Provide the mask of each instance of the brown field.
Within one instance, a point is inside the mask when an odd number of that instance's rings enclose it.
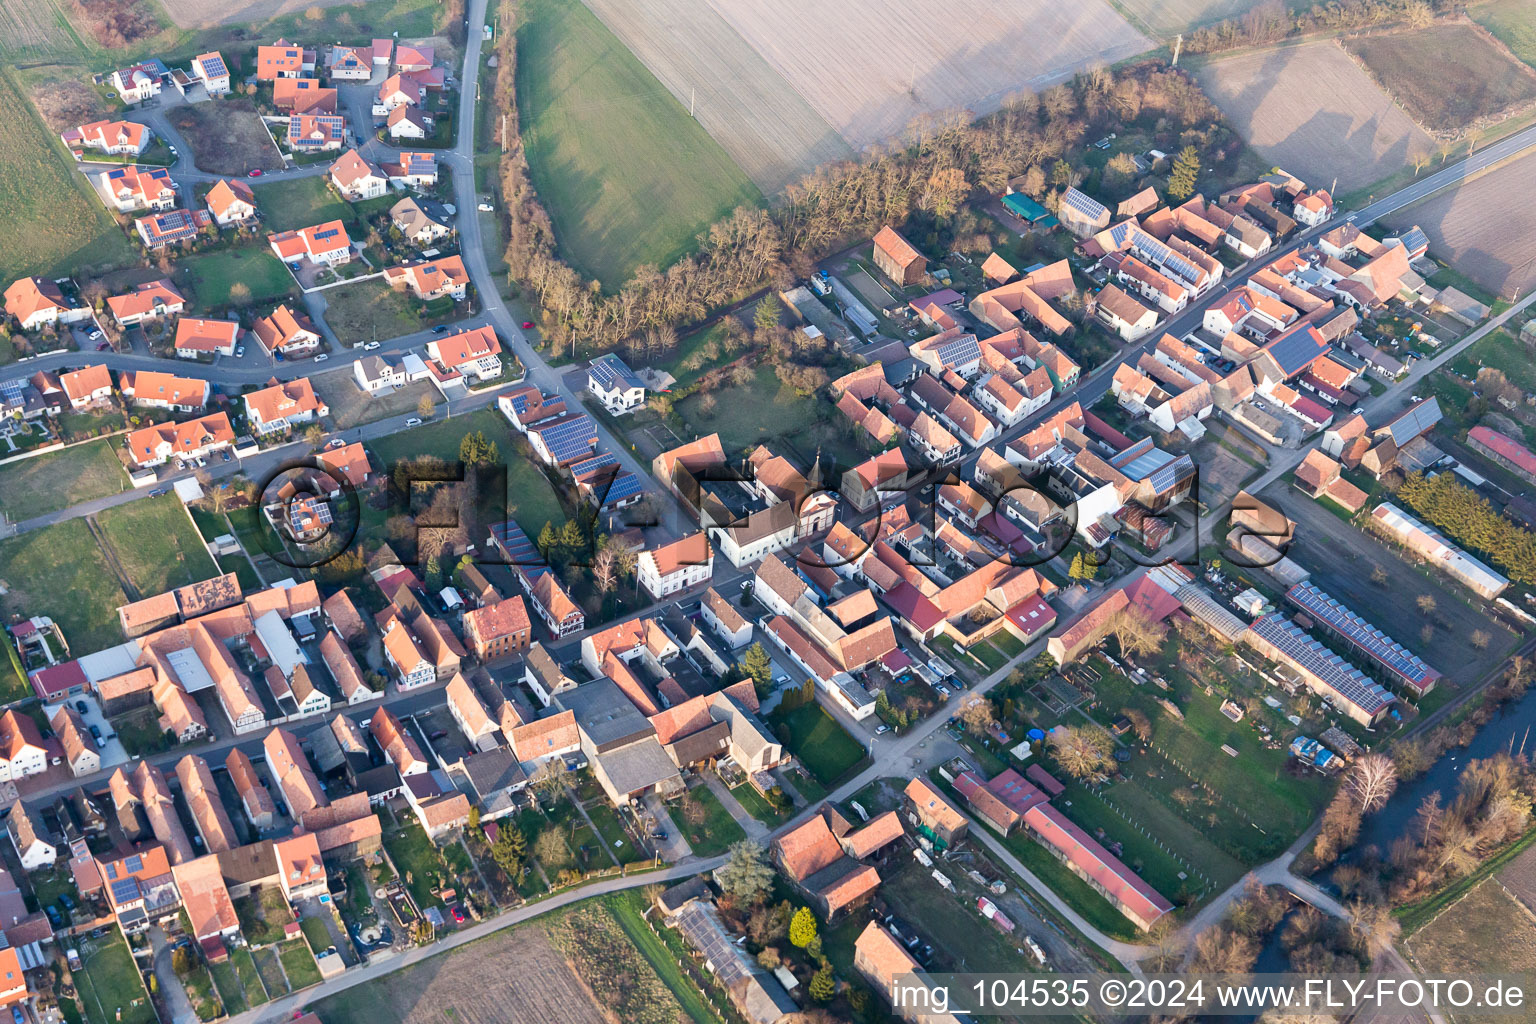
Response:
[[[896,136],[920,115],[963,108],[980,114],[994,108],[1011,92],[1053,84],[1094,63],[1108,64],[1151,48],[1151,43],[1102,0],[1080,0],[1070,5],[1041,0],[960,0],[944,5],[890,4],[877,0],[848,0],[832,5],[819,0],[781,0],[775,4],[750,0],[709,0],[709,5],[755,49],[856,149]]]
[[[695,0],[587,0],[587,5],[675,98],[686,107],[693,102],[697,120],[765,195],[773,195],[815,167],[851,156],[852,151],[834,129],[717,13]],[[692,45],[678,45],[677,32],[685,24]]]
[[[1417,969],[1434,975],[1469,974],[1502,974],[1536,970],[1536,923],[1531,912],[1514,899],[1494,876],[1481,881],[1472,891],[1414,934],[1404,945]],[[1530,1017],[1455,1013],[1456,1024],[1479,1024],[1486,1022],[1526,1020]]]
[[[565,960],[537,925],[504,930],[447,955],[438,956],[348,990],[312,1006],[327,1024],[464,1024],[468,1022],[497,1022],[501,1024],[544,1024],[550,1020],[570,1024],[605,1024],[606,1016]]]
[[[1171,36],[1176,33],[1207,23],[1240,16],[1258,4],[1261,0],[1119,0],[1118,8],[1130,18],[1154,34]]]
[[[174,108],[167,116],[191,148],[197,168],[203,172],[239,176],[256,167],[269,171],[282,169],[284,162],[250,100],[227,99],[218,103],[193,104]]]
[[[18,78],[50,131],[61,133],[70,128],[106,117],[113,109],[89,83],[90,71],[81,64],[59,65],[51,64],[19,71]]]
[[[1536,284],[1536,259],[1530,243],[1536,236],[1536,154],[1531,154],[1391,215],[1385,221],[1396,228],[1419,223],[1431,241],[1431,252],[1483,286],[1506,297],[1518,290],[1523,294]]]
[[[1196,72],[1202,86],[1258,154],[1309,180],[1327,184],[1337,175],[1338,191],[1346,192],[1372,184],[1410,164],[1415,156],[1434,153],[1435,143],[1370,78],[1345,52],[1332,42],[1315,42],[1251,53],[1206,64]]]
[[[592,9],[686,107],[697,89],[698,118],[766,193],[800,170],[847,151],[826,130],[828,126],[853,150],[896,136],[921,115],[961,109],[987,113],[1013,92],[1050,85],[1093,63],[1111,63],[1148,49],[1152,44],[1102,0],[1062,4],[1041,0],[962,0],[940,7],[861,0],[830,4],[815,0],[640,0],[634,3],[594,0]]]
[[[1480,27],[1465,23],[1449,23],[1406,32],[1395,32],[1349,38],[1344,45],[1361,59],[1377,82],[1425,129],[1440,137],[1454,137],[1473,125],[1495,122],[1536,98],[1536,71],[1512,58],[1506,48]]]

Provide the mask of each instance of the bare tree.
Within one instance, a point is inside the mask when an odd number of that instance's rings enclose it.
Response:
[[[1379,753],[1370,753],[1358,758],[1351,766],[1345,778],[1345,785],[1364,814],[1373,812],[1385,804],[1395,790],[1398,781],[1396,765],[1389,756]]]
[[[529,783],[543,796],[551,800],[557,799],[566,792],[567,765],[562,757],[551,757],[538,767]]]
[[[1426,616],[1431,615],[1436,611],[1437,605],[1436,599],[1431,594],[1422,594],[1416,600],[1416,604],[1421,613],[1425,614]]]
[[[591,567],[595,583],[599,592],[606,595],[612,591],[617,581],[617,558],[612,548],[604,548],[597,553],[593,560]]]
[[[1071,775],[1080,779],[1090,778],[1103,772],[1111,764],[1113,744],[1107,735],[1093,727],[1058,726],[1051,735],[1050,742],[1057,760],[1063,769]]]
[[[1394,947],[1401,932],[1401,926],[1388,904],[1359,900],[1349,904],[1351,930],[1361,940],[1372,959]]]
[[[1135,656],[1149,656],[1160,650],[1167,634],[1167,628],[1154,622],[1141,611],[1131,608],[1126,608],[1112,615],[1107,626],[1107,634],[1114,637],[1123,654]]]
[[[985,698],[976,697],[960,708],[959,718],[973,734],[980,735],[985,733],[987,729],[998,721],[992,703]]]

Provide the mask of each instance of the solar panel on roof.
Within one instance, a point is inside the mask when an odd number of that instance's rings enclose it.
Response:
[[[633,497],[643,492],[643,484],[635,474],[625,471],[611,482],[603,496],[603,501],[605,506],[616,504]]]
[[[1076,189],[1071,187],[1063,196],[1062,203],[1087,216],[1096,219],[1108,213],[1107,207]]]
[[[1401,678],[1417,685],[1438,674],[1418,657],[1311,582],[1303,582],[1291,588],[1287,595],[1288,599],[1351,643],[1367,656]]]
[[[1338,696],[1362,709],[1367,715],[1373,715],[1392,702],[1393,698],[1387,690],[1356,669],[1280,615],[1272,614],[1255,621],[1252,627],[1256,633],[1333,689]]]
[[[114,881],[111,886],[114,902],[121,904],[134,901],[140,897],[140,889],[136,878],[129,877]]]
[[[142,870],[142,857],[138,854],[133,854],[125,859],[125,865],[131,873]]]
[[[940,346],[938,352],[938,356],[942,364],[948,366],[964,364],[978,360],[980,356],[979,343],[974,335],[962,335]]]

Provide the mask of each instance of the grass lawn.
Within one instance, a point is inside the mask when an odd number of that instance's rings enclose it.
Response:
[[[114,928],[108,935],[98,940],[84,940],[80,947],[84,970],[74,974],[87,1017],[95,1024],[155,1024],[156,1014],[141,980],[137,966],[121,933]]]
[[[1525,347],[1509,330],[1502,328],[1492,332],[1463,352],[1450,365],[1450,369],[1475,379],[1481,367],[1491,367],[1503,371],[1509,383],[1528,393],[1536,389],[1536,373]]]
[[[357,223],[356,214],[351,204],[341,198],[327,186],[327,176],[317,175],[253,185],[253,189],[263,220],[263,229],[278,232],[307,227],[338,218],[350,228]]]
[[[44,515],[84,502],[123,492],[130,488],[130,482],[108,440],[103,439],[0,466],[0,510],[16,521]]]
[[[103,511],[97,519],[119,562],[133,583],[147,597],[170,589],[217,576],[217,568],[175,495],[165,496],[144,499]]]
[[[1265,748],[1250,722],[1232,723],[1219,712],[1221,694],[1208,698],[1202,686],[1184,674],[1186,662],[1174,641],[1166,648],[1160,670],[1173,689],[1168,694],[1184,716],[1177,719],[1157,701],[1153,687],[1136,687],[1100,660],[1093,664],[1103,675],[1094,685],[1099,702],[1093,714],[1104,725],[1126,708],[1139,708],[1153,723],[1151,752],[1136,757],[1122,770],[1222,849],[1247,864],[1272,857],[1303,831],[1331,796],[1332,789],[1315,778],[1299,777],[1287,772],[1288,751]],[[1235,758],[1220,750],[1224,744],[1239,752]]]
[[[1043,970],[1027,952],[1019,953],[1019,940],[1004,934],[981,918],[972,900],[943,889],[924,868],[909,858],[903,858],[892,875],[882,871],[882,897],[892,905],[893,912],[915,925],[952,963],[955,971],[993,971],[1015,973],[1035,973]]]
[[[253,960],[260,979],[270,998],[286,994],[291,990],[277,955],[272,947],[265,947],[254,951]]]
[[[320,972],[307,943],[300,940],[292,940],[279,947],[281,963],[293,990],[297,990],[319,983],[322,979]]]
[[[9,73],[0,74],[0,236],[8,240],[0,254],[0,281],[10,282],[23,275],[58,276],[92,268],[102,272],[133,261],[138,254],[77,170],[57,137],[47,130]]]
[[[7,590],[0,603],[6,613],[47,614],[59,624],[73,650],[94,651],[122,642],[116,609],[127,600],[83,519],[72,519],[0,541],[0,578]]]
[[[452,461],[457,459],[460,442],[466,434],[480,431],[497,444],[501,458],[506,467],[508,488],[507,511],[532,538],[536,538],[545,523],[563,524],[567,516],[541,468],[529,459],[519,457],[513,450],[513,433],[505,418],[493,409],[481,409],[469,415],[438,420],[367,443],[378,466],[387,467],[406,459],[426,454]]]
[[[864,747],[818,704],[813,702],[786,712],[778,710],[771,715],[769,721],[775,733],[821,785],[829,788],[866,759]]]
[[[621,863],[626,864],[641,859],[641,853],[630,834],[626,831],[617,810],[603,799],[586,804],[586,811],[602,841]]]
[[[443,901],[430,891],[438,884],[454,884],[449,868],[437,848],[414,818],[403,824],[386,824],[383,837],[386,850],[419,907],[443,906]]]
[[[733,796],[752,817],[772,827],[776,826],[789,818],[793,812],[792,809],[779,810],[775,808],[748,782],[739,785],[731,790]]]
[[[331,411],[331,418],[337,429],[346,429],[378,420],[415,412],[422,397],[429,397],[436,401],[439,395],[433,385],[425,380],[412,383],[397,390],[391,390],[370,396],[357,386],[350,370],[334,370],[310,378],[318,396],[324,399]]]
[[[260,891],[232,900],[243,934],[252,945],[267,945],[282,941],[285,926],[292,914],[285,916],[281,909],[266,900],[264,892]]]
[[[238,974],[232,962],[226,961],[209,967],[215,986],[227,1012],[231,1015],[237,1014],[249,1008],[250,1004],[247,1000]]]
[[[205,965],[199,961],[194,961],[194,968],[186,973],[177,975],[185,990],[188,998],[200,1020],[211,1021],[222,1015],[220,1006],[214,988],[214,982]]]
[[[251,951],[247,948],[241,948],[232,952],[229,962],[232,966],[243,988],[245,999],[250,1006],[257,1006],[269,1002],[269,997],[263,986],[260,974],[253,959]]]
[[[423,304],[406,292],[393,289],[381,280],[374,279],[328,290],[324,294],[326,305],[325,319],[335,332],[340,343],[348,346],[361,342],[392,338],[421,330],[453,318],[455,308],[449,304],[447,316],[422,316],[418,311]]]
[[[746,837],[744,831],[707,785],[698,785],[689,790],[683,804],[673,816],[696,855],[706,857],[726,852],[730,845]],[[689,818],[689,800],[695,801],[702,809],[702,815],[696,823]]]
[[[305,938],[312,952],[317,955],[334,944],[324,921],[318,917],[305,917],[300,922]]]
[[[703,394],[691,396],[676,406],[676,413],[684,419],[691,430],[700,435],[718,432],[726,453],[743,452],[759,443],[801,431],[821,416],[814,399],[802,397],[781,384],[771,366],[763,365],[757,368],[755,381],[747,387],[730,386],[711,390],[716,403],[711,411],[705,412]]]
[[[298,288],[289,272],[268,248],[226,249],[192,256],[181,262],[179,268],[185,282],[195,293],[197,310],[204,313],[222,311],[232,306],[272,302],[282,298],[297,296]],[[244,285],[250,294],[236,301],[230,293],[237,283]]]
[[[643,262],[664,268],[696,246],[696,235],[737,206],[761,204],[762,196],[720,146],[580,0],[535,0],[522,6],[519,26],[517,90],[523,137],[535,187],[553,219],[563,255],[614,291]]]

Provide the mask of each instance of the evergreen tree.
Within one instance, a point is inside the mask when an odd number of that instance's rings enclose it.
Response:
[[[758,329],[766,331],[771,330],[780,324],[780,310],[777,302],[774,297],[770,295],[761,300],[754,309],[754,324]]]
[[[1175,158],[1169,181],[1168,192],[1171,197],[1181,200],[1187,199],[1195,192],[1201,167],[1198,153],[1192,144],[1181,150]]]
[[[836,982],[830,967],[825,965],[816,971],[808,985],[808,992],[813,1000],[824,1003],[832,999],[836,991]]]
[[[741,667],[753,681],[759,696],[766,696],[771,683],[772,675],[771,661],[760,642],[754,642],[741,658]]]
[[[789,928],[789,939],[794,946],[804,949],[817,937],[817,922],[814,914],[808,906],[803,906],[793,914]]]

